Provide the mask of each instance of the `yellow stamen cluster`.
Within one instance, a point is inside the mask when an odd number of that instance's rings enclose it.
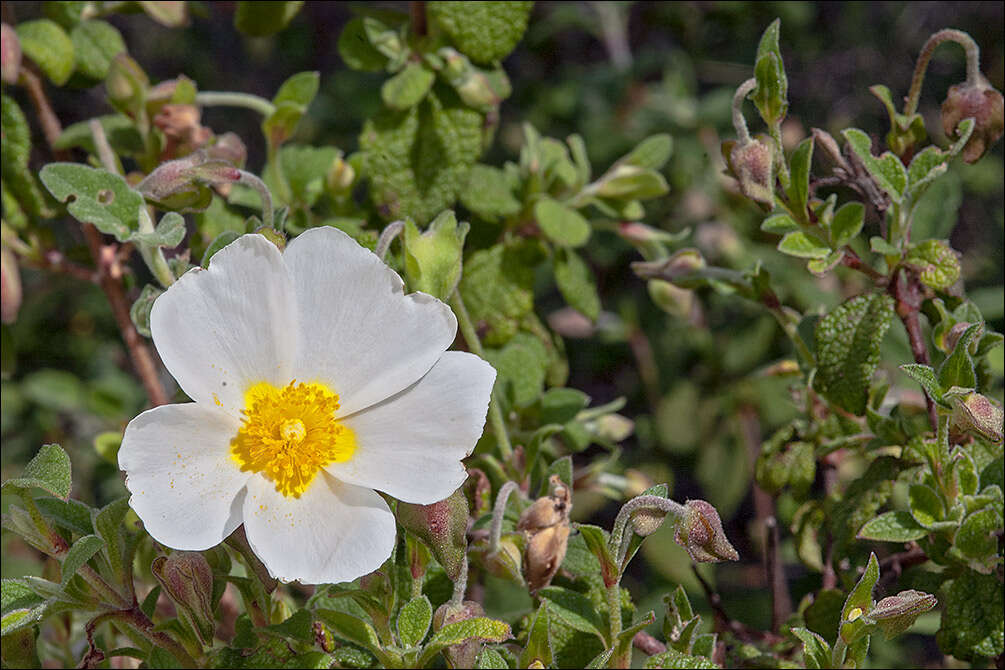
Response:
[[[266,382],[255,384],[246,393],[243,425],[231,442],[231,455],[243,471],[260,472],[274,482],[277,490],[285,496],[299,498],[313,481],[321,468],[331,463],[349,460],[356,449],[354,431],[334,419],[334,413],[339,408],[338,395],[321,383],[298,383],[294,380],[284,387],[276,387]]]

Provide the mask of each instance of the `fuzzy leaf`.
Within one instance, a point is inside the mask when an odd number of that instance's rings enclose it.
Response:
[[[462,643],[470,639],[477,639],[489,642],[498,643],[504,642],[512,637],[509,625],[503,622],[485,617],[476,617],[448,624],[435,633],[426,644],[416,666],[423,667],[442,650],[447,647]]]
[[[637,145],[633,150],[619,160],[618,163],[628,164],[633,166],[655,170],[661,170],[671,156],[673,147],[672,137],[665,133],[650,136]]]
[[[586,243],[591,233],[590,225],[584,217],[576,211],[557,201],[549,198],[545,198],[539,201],[534,208],[535,217],[541,229],[548,238],[559,244],[574,247],[579,247]]]
[[[397,629],[399,640],[404,647],[412,647],[418,645],[426,635],[432,620],[433,613],[431,605],[426,596],[420,596],[410,600],[402,606],[397,619]]]
[[[815,139],[811,136],[803,140],[792,154],[790,161],[791,182],[788,194],[792,209],[801,217],[806,217],[809,189],[810,172]]]
[[[496,384],[498,388],[505,389],[517,407],[525,407],[537,400],[543,390],[548,360],[548,353],[540,339],[530,334],[522,332],[516,335],[501,349],[486,348],[485,357],[497,371],[498,375]]]
[[[813,386],[830,400],[846,410],[857,415],[864,415],[868,398],[868,389],[873,375],[879,363],[880,347],[884,336],[892,321],[894,314],[892,298],[884,294],[876,293],[854,297],[843,303],[817,323],[815,334],[818,368]]]
[[[983,325],[979,323],[974,323],[965,330],[958,340],[953,350],[939,368],[938,375],[940,385],[945,389],[950,389],[954,386],[965,388],[975,388],[977,384],[977,378],[973,359],[969,352],[971,342],[982,329]]]
[[[755,61],[755,78],[758,85],[750,95],[765,122],[770,126],[784,118],[788,106],[787,95],[787,79],[779,46],[780,18],[770,24],[761,37]]]
[[[87,561],[105,546],[105,541],[95,535],[88,535],[77,540],[70,548],[63,559],[62,566],[62,578],[61,582],[64,587],[70,580]]]
[[[552,585],[539,590],[537,596],[549,603],[549,612],[552,617],[560,619],[574,629],[595,635],[603,640],[604,636],[601,630],[602,626],[593,603],[585,594]]]
[[[831,252],[830,247],[807,233],[800,231],[795,231],[789,233],[784,236],[777,246],[778,250],[786,254],[800,258],[813,259],[822,259],[828,256]]]
[[[388,62],[388,57],[380,51],[371,43],[365,27],[365,18],[357,17],[350,20],[343,29],[338,41],[338,51],[343,60],[352,69],[364,71],[379,71],[384,69]]]
[[[839,248],[845,245],[858,236],[862,229],[864,221],[864,205],[857,202],[851,202],[843,205],[835,212],[831,227],[831,237],[835,248]]]
[[[926,528],[930,528],[935,523],[944,518],[944,507],[941,499],[936,491],[929,486],[922,484],[912,484],[909,488],[909,506],[911,515],[917,523]]]
[[[819,635],[805,628],[797,627],[790,629],[796,637],[803,642],[803,649],[804,665],[808,668],[814,670],[828,668],[831,666],[831,651],[830,646],[826,640]]]
[[[857,534],[860,539],[893,542],[906,542],[919,539],[928,535],[928,530],[918,523],[910,513],[902,511],[891,511],[883,514],[866,523]]]
[[[950,247],[946,242],[934,239],[929,239],[911,248],[905,259],[905,263],[919,270],[921,282],[934,289],[943,290],[949,288],[960,278],[961,268],[959,256]]]
[[[568,304],[595,322],[599,315],[601,306],[592,272],[580,256],[570,249],[561,249],[556,251],[555,266],[555,278],[559,289]]]
[[[418,104],[428,93],[435,79],[435,74],[420,64],[410,63],[402,70],[384,83],[381,89],[381,97],[385,104],[390,108],[401,111],[407,110]]]
[[[79,23],[72,28],[70,35],[76,55],[76,67],[77,71],[92,79],[103,80],[107,76],[112,61],[116,55],[126,51],[126,46],[121,35],[117,29],[108,22],[97,20],[87,20]]]
[[[107,171],[73,163],[51,163],[42,168],[39,175],[46,188],[61,202],[68,202],[67,211],[79,221],[95,225],[101,232],[113,235],[121,242],[127,241],[136,229],[140,207],[144,205],[144,199],[138,192],[132,189],[122,177]]]
[[[520,1],[508,2],[488,1],[484,2],[462,1],[447,2],[429,2],[426,6],[427,15],[450,39],[456,47],[473,61],[485,64],[500,60],[509,54],[520,40],[526,28],[533,3]]]
[[[551,666],[553,661],[553,652],[550,637],[550,627],[549,622],[550,614],[548,601],[544,601],[538,608],[530,625],[525,648],[520,654],[519,667],[529,668],[535,662],[546,668]]]
[[[983,663],[1005,651],[1005,626],[1003,618],[1005,596],[1001,583],[995,575],[982,575],[968,569],[953,581],[947,591],[942,612],[942,623],[936,638],[941,651],[966,661]]]
[[[771,215],[764,219],[760,227],[762,231],[778,234],[785,234],[800,230],[799,225],[788,214],[782,213],[777,213]]]
[[[911,377],[920,384],[934,401],[941,404],[943,395],[946,390],[939,381],[934,370],[929,366],[921,364],[904,364],[899,367],[903,372]]]
[[[67,453],[57,444],[47,444],[42,446],[38,453],[25,467],[20,476],[9,479],[3,482],[3,488],[12,487],[25,489],[40,488],[55,496],[64,500],[68,499],[71,488],[71,464]]]
[[[74,42],[59,25],[49,19],[39,19],[20,23],[15,28],[23,54],[35,62],[52,83],[58,86],[64,85],[69,79],[75,68]]]
[[[717,669],[722,667],[707,658],[699,656],[694,656],[684,653],[672,648],[668,648],[667,651],[657,654],[646,659],[643,667],[647,669],[667,668],[680,669],[687,669],[691,668],[700,669]]]
[[[492,222],[513,216],[521,211],[521,203],[516,198],[504,172],[498,168],[476,163],[467,174],[466,185],[460,190],[459,197],[462,204],[482,219]]]
[[[851,645],[867,631],[868,623],[861,617],[873,606],[872,592],[879,577],[879,565],[875,554],[871,553],[865,570],[857,583],[849,594],[842,609],[840,622],[839,635],[846,644]]]
[[[908,172],[899,158],[890,152],[886,152],[878,158],[874,157],[871,152],[871,138],[861,130],[852,128],[841,131],[854,152],[862,162],[877,185],[890,196],[891,200],[898,203],[902,201],[908,184]]]
[[[538,241],[522,241],[515,243],[494,245],[488,249],[476,251],[466,258],[461,280],[460,289],[471,316],[478,327],[485,328],[484,342],[487,346],[498,347],[505,343],[516,333],[521,319],[532,311],[533,303],[534,268],[545,257]]]

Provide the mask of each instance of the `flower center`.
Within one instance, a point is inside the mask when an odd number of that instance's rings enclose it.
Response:
[[[313,482],[321,468],[331,463],[349,460],[357,447],[353,430],[334,419],[334,412],[339,408],[338,395],[321,383],[298,383],[294,380],[284,387],[276,387],[266,382],[257,383],[246,391],[243,424],[231,442],[231,456],[243,471],[258,472],[270,479],[284,496],[298,498]]]

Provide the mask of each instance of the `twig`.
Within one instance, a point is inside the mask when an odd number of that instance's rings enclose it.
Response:
[[[644,631],[639,631],[633,638],[633,645],[638,649],[648,655],[651,656],[663,653],[667,651],[666,645]]]
[[[54,158],[58,160],[66,160],[70,154],[65,150],[58,150],[54,147],[62,133],[61,123],[53,110],[46,94],[40,78],[32,66],[24,65],[21,71],[21,80],[27,91],[38,116],[38,120]]]
[[[417,36],[424,36],[427,34],[426,15],[426,3],[421,1],[410,1],[409,6],[410,21],[412,33]]]
[[[908,335],[912,353],[916,363],[930,366],[931,362],[920,324],[919,313],[923,297],[919,283],[915,275],[904,268],[889,286],[888,291],[896,301],[896,312],[903,323]],[[933,400],[925,390],[925,400],[931,426],[934,431],[938,429],[938,412]]]
[[[913,542],[908,550],[890,555],[880,561],[880,577],[877,587],[877,593],[883,593],[898,579],[905,569],[928,562],[929,558],[923,549]]]

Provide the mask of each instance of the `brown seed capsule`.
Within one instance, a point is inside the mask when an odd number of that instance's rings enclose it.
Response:
[[[725,560],[739,560],[739,555],[726,538],[718,512],[710,503],[702,500],[688,500],[685,506],[686,512],[684,518],[679,521],[675,534],[675,541],[686,549],[692,560],[696,562],[719,562]]]
[[[516,529],[523,531],[527,540],[527,544],[523,564],[524,577],[532,594],[549,584],[565,557],[570,530],[569,523],[569,514],[571,507],[571,494],[568,487],[556,475],[552,475],[550,482],[552,493],[535,501],[521,516]]]
[[[730,163],[744,195],[753,200],[772,206],[774,202],[774,167],[773,152],[770,146],[758,140],[750,140],[749,142],[735,144],[730,153]]]

